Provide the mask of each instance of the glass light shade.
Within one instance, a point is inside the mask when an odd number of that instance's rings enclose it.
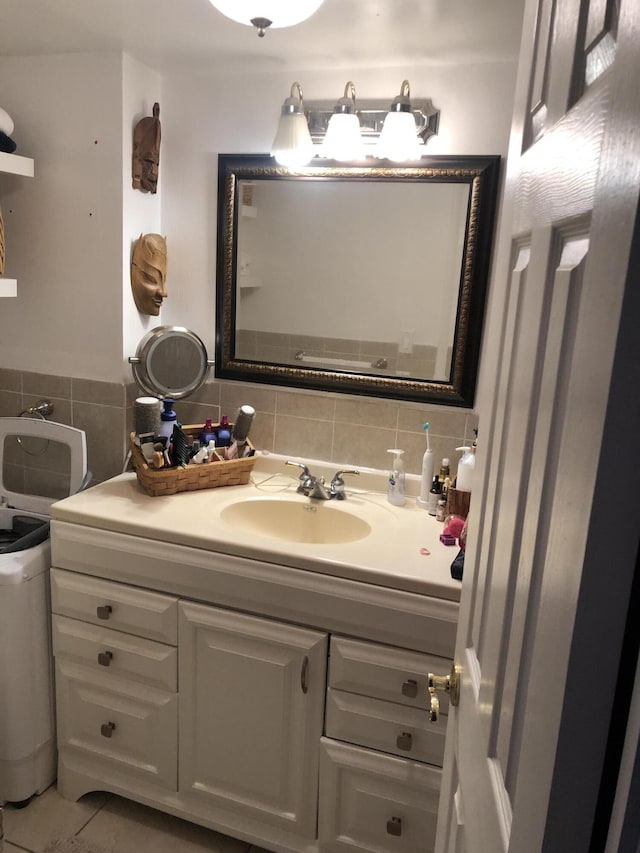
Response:
[[[210,0],[213,6],[226,16],[235,21],[252,27],[252,19],[259,18],[265,18],[272,22],[270,28],[282,28],[297,24],[305,20],[315,13],[325,0]]]
[[[281,115],[276,134],[272,147],[271,154],[282,166],[302,166],[309,162],[314,155],[314,148],[306,118],[303,112],[296,112]]]
[[[354,113],[336,113],[331,116],[321,148],[320,156],[340,161],[348,161],[364,159],[365,155],[359,119]]]
[[[421,159],[421,149],[418,139],[415,119],[413,113],[404,111],[390,112],[386,116],[383,125],[375,150],[374,157],[399,162]]]

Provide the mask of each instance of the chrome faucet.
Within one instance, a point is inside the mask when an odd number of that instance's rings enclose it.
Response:
[[[329,487],[325,486],[325,481],[323,477],[317,477],[313,476],[305,464],[287,460],[286,464],[301,468],[302,472],[299,478],[299,483],[297,491],[312,499],[327,500],[336,499],[341,500],[345,499],[343,475],[348,474],[359,475],[359,471],[352,469],[338,471],[334,476]]]

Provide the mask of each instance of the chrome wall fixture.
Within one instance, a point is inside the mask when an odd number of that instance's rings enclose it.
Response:
[[[349,80],[345,86],[344,95],[333,105],[329,102],[303,102],[302,87],[296,82],[292,85],[290,97],[285,100],[271,153],[280,164],[290,166],[300,166],[309,162],[314,156],[325,157],[341,162],[357,161],[369,156],[400,162],[421,159],[427,141],[438,133],[440,114],[430,99],[411,100],[409,81],[403,80],[400,92],[390,106],[372,101],[356,101],[356,86]]]

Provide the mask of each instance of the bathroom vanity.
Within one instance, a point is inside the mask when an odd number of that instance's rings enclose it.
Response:
[[[52,512],[52,622],[56,675],[60,793],[73,800],[94,789],[113,792],[277,852],[351,851],[427,852],[433,848],[448,705],[443,695],[438,722],[429,722],[427,673],[447,674],[452,665],[460,585],[450,579],[449,566],[457,551],[438,542],[442,527],[410,498],[402,509],[387,504],[384,475],[370,471],[348,481],[345,501],[316,501],[296,492],[297,478],[281,456],[259,455],[250,484],[151,498],[142,491],[134,474],[124,474],[54,505]]]

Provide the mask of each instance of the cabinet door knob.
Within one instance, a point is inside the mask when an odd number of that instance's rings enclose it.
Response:
[[[103,605],[97,607],[97,615],[99,619],[105,620],[109,619],[113,609],[111,605]]]
[[[402,836],[402,822],[401,818],[397,817],[393,817],[387,821],[387,834],[395,836]]]
[[[113,653],[109,651],[105,651],[98,654],[97,658],[99,664],[103,666],[108,667],[113,657]]]
[[[404,732],[397,736],[396,744],[398,748],[409,752],[412,748],[412,733]]]
[[[416,681],[412,679],[408,679],[403,683],[402,688],[402,694],[410,698],[416,698],[418,691],[418,685]]]
[[[112,722],[106,723],[101,725],[100,732],[102,736],[107,738],[111,738],[114,731],[116,727],[116,724]]]

